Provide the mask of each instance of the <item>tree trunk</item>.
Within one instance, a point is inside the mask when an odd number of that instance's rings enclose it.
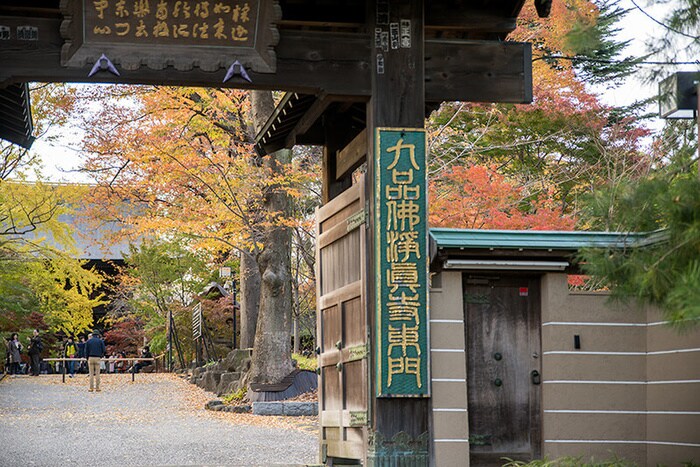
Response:
[[[290,270],[291,230],[275,221],[280,218],[287,216],[290,210],[290,200],[285,190],[275,184],[266,188],[263,201],[263,208],[267,217],[267,226],[262,234],[263,251],[257,258],[261,279],[259,317],[255,337],[250,382],[261,383],[276,383],[280,381],[292,371],[291,352],[291,275]],[[274,109],[274,102],[270,91],[252,91],[253,124],[258,132]],[[281,150],[264,158],[263,166],[270,171],[270,178],[282,175],[291,161],[291,150]]]
[[[241,252],[240,261],[240,304],[241,308],[240,313],[240,348],[252,348],[254,343],[259,309],[261,280],[258,265],[253,255],[247,252]]]

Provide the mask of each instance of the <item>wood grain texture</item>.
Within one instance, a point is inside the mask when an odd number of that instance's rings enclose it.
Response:
[[[365,228],[360,225],[348,230],[347,219],[364,209],[364,179],[357,184],[349,188],[317,211],[317,307],[319,353],[318,360],[321,377],[319,399],[319,406],[321,433],[321,447],[330,459],[349,459],[364,460],[366,450],[369,373],[367,358],[356,358],[356,350],[367,344],[367,310],[364,298],[364,274]]]
[[[368,179],[375,180],[375,131],[377,127],[390,127],[423,128],[424,123],[425,95],[424,2],[420,0],[389,1],[390,21],[394,22],[403,19],[410,19],[410,29],[411,47],[384,50],[380,48],[372,48],[372,96],[368,105],[367,117],[368,139],[367,153]],[[376,388],[372,387],[372,429],[388,439],[403,431],[413,440],[430,431],[429,423],[431,402],[429,398],[375,398]],[[380,346],[375,342],[378,310],[375,309],[377,287],[381,278],[376,277],[375,232],[377,227],[373,220],[376,215],[372,211],[369,240],[373,243],[368,247],[369,261],[368,295],[372,308],[370,328],[373,332],[373,369],[377,364],[376,351]],[[374,211],[375,185],[368,183],[370,206]],[[404,456],[402,463],[395,465],[408,465],[412,456]],[[374,462],[387,462],[380,452]],[[374,11],[372,21],[377,21]],[[375,24],[369,29],[374,31]],[[375,25],[380,28],[387,26]]]
[[[336,179],[341,179],[359,166],[366,160],[367,148],[367,130],[365,128],[345,147],[338,151],[337,155],[336,170],[335,175]]]
[[[501,465],[501,457],[508,457],[519,460],[527,460],[537,458],[541,452],[540,385],[532,384],[531,371],[541,372],[540,361],[540,334],[539,279],[535,277],[519,276],[496,276],[488,278],[471,279],[465,276],[464,292],[467,356],[467,378],[469,425],[471,460],[477,465]]]
[[[58,18],[0,16],[0,24],[12,27],[29,24],[39,27],[39,41],[8,41],[0,50],[0,85],[16,82],[79,82],[226,87],[245,89],[280,90],[308,94],[324,93],[347,96],[371,96],[371,39],[368,34],[354,33],[285,30],[280,32],[280,38],[275,50],[277,57],[276,73],[249,72],[252,83],[236,77],[224,84],[225,70],[209,72],[197,67],[184,71],[171,68],[152,69],[145,66],[132,70],[125,70],[117,77],[105,71],[87,79],[92,63],[80,68],[61,67],[61,49],[64,43],[60,33],[62,20]],[[447,100],[456,100],[490,102],[529,102],[531,98],[531,56],[529,44],[492,41],[463,41],[432,39],[425,42],[426,58],[424,62],[425,102],[438,103]]]

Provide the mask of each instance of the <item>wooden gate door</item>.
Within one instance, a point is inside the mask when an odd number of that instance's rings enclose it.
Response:
[[[318,363],[320,370],[319,393],[319,406],[321,449],[321,459],[331,465],[349,458],[364,463],[366,454],[368,410],[368,384],[367,309],[365,301],[365,247],[366,243],[364,178],[317,211],[317,260],[316,264],[317,291]]]
[[[471,466],[503,465],[503,457],[519,460],[530,460],[541,456],[540,382],[541,378],[540,301],[539,278],[531,276],[518,276],[480,277],[464,274],[464,295],[467,359],[468,416]]]

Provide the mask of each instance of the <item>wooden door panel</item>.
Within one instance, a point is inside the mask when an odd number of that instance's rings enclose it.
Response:
[[[343,303],[343,343],[346,348],[355,346],[365,344],[367,340],[366,319],[366,315],[362,307],[361,299],[359,296]]]
[[[320,225],[322,231],[326,232],[335,226],[344,223],[346,219],[356,212],[361,208],[359,199],[354,199],[354,200],[339,210],[334,212],[331,216],[324,220]],[[330,202],[327,206],[331,205]]]
[[[501,457],[510,457],[520,459],[530,459],[538,456],[541,451],[540,445],[539,386],[532,385],[531,370],[539,370],[540,325],[539,320],[539,282],[537,278],[506,276],[475,281],[465,280],[465,317],[468,354],[467,361],[470,447],[471,457],[474,465],[502,465]]]
[[[368,401],[367,322],[367,309],[364,294],[365,243],[364,210],[364,179],[357,183],[317,211],[317,304],[320,380],[319,388],[321,439],[321,454],[329,463],[349,459],[363,461],[366,454]]]
[[[325,247],[320,250],[320,255],[321,273],[319,278],[321,285],[321,295],[327,294],[344,286],[354,282],[360,280],[361,257],[358,253],[360,241],[360,237],[359,233],[353,234],[348,234],[344,225],[340,225],[339,232],[345,234],[334,242]]]
[[[367,409],[367,394],[368,388],[361,385],[366,381],[364,376],[367,372],[367,360],[363,359],[344,364],[343,373],[344,373],[346,390],[345,395],[345,409],[349,411],[362,411]]]
[[[340,410],[342,407],[342,400],[340,397],[340,383],[339,372],[335,366],[322,367],[322,378],[324,402],[323,407],[324,411]]]
[[[321,311],[322,318],[324,325],[323,333],[321,337],[321,353],[325,353],[334,349],[337,341],[341,339],[341,314],[338,306],[332,306]]]

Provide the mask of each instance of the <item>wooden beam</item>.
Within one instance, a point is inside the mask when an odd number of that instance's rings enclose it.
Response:
[[[336,179],[340,179],[361,165],[366,160],[368,140],[367,139],[367,129],[365,128],[346,146],[337,153],[336,170]]]
[[[288,133],[285,142],[285,147],[290,148],[296,144],[296,139],[298,134],[303,134],[317,121],[332,102],[332,98],[326,94],[322,94],[311,106],[308,110],[301,118],[294,127],[294,129]]]
[[[107,72],[99,72],[91,78],[86,77],[92,67],[76,68],[61,67],[60,52],[63,42],[60,32],[61,19],[52,18],[0,17],[0,23],[14,28],[23,25],[31,25],[39,28],[39,40],[3,42],[0,52],[0,86],[17,82],[64,82],[181,85],[211,87],[228,87],[244,89],[283,90],[307,94],[318,94],[322,89],[331,94],[368,96],[370,92],[368,74],[369,39],[363,34],[304,32],[289,31],[281,33],[280,42],[276,48],[277,56],[277,73],[249,73],[252,83],[237,77],[224,84],[225,68],[215,72],[205,72],[196,67],[190,71],[180,71],[169,68],[162,70],[154,70],[144,66],[134,71],[121,70],[121,76],[115,76]]]
[[[425,45],[426,54],[425,75],[425,102],[458,101],[487,102],[528,103],[532,101],[532,60],[531,47],[529,43],[486,41],[460,41],[426,40]]]
[[[499,12],[485,11],[481,8],[471,6],[467,6],[465,10],[456,12],[452,6],[446,3],[435,2],[426,11],[425,27],[426,31],[437,30],[441,32],[448,30],[456,30],[467,31],[471,33],[480,32],[504,36],[515,29],[516,25],[516,17],[508,17]]]
[[[135,71],[123,71],[119,77],[103,71],[88,79],[89,68],[69,68],[60,66],[60,51],[63,41],[59,31],[61,20],[56,18],[0,17],[0,23],[13,27],[27,24],[39,27],[39,41],[4,42],[0,48],[0,86],[18,82],[68,82],[176,85],[281,90],[309,94],[325,93],[339,95],[369,97],[371,90],[369,57],[371,41],[366,34],[328,32],[282,31],[277,51],[277,74],[251,73],[252,84],[238,78],[223,84],[224,71],[209,73],[196,68],[190,71],[178,71],[173,69],[155,70],[143,67]],[[438,102],[453,100],[493,102],[529,102],[531,98],[531,54],[529,44],[492,41],[462,41],[428,40],[425,44],[425,102]]]

